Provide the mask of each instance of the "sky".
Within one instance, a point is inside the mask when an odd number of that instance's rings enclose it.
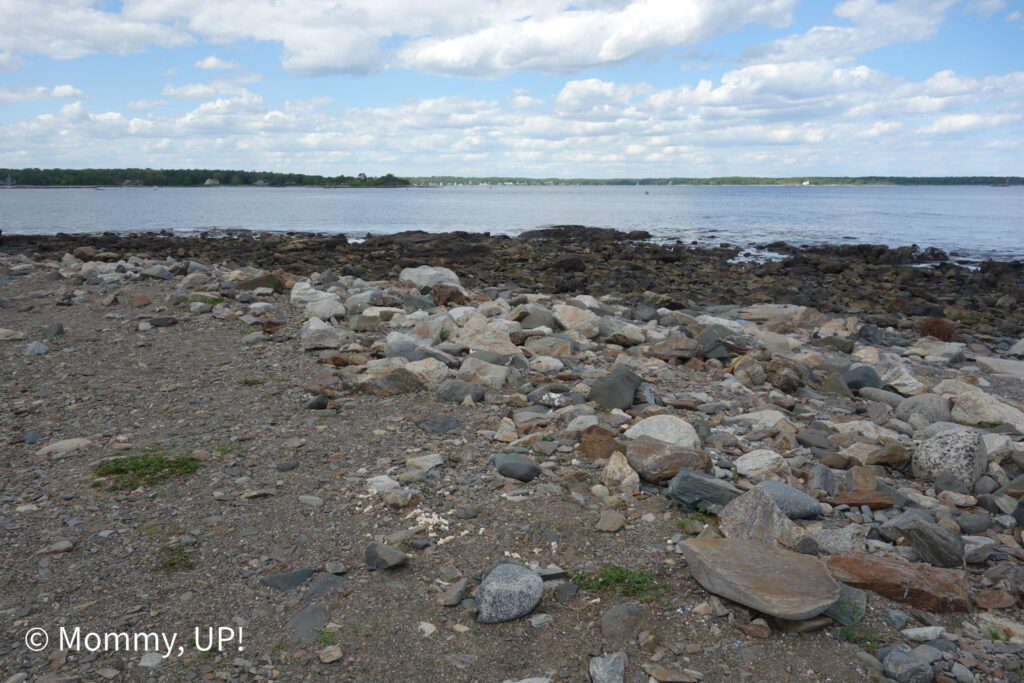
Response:
[[[0,0],[0,168],[217,168],[337,175],[489,175],[569,178],[854,175],[1024,175],[1024,0],[163,0]]]

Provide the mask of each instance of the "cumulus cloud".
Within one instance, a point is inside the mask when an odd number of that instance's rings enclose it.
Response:
[[[0,87],[0,102],[7,103],[21,103],[47,99],[84,97],[84,93],[77,88],[70,85],[59,85],[51,88],[47,88],[43,86],[17,88],[13,87]]]
[[[693,44],[754,22],[781,26],[790,22],[795,1],[779,0],[753,2],[741,0],[638,0],[630,3],[604,3],[570,12],[540,12],[511,20],[495,21],[474,31],[452,36],[431,36],[409,41],[398,50],[398,63],[406,67],[435,73],[480,76],[494,76],[520,70],[568,73],[591,67],[614,64],[676,46]]]
[[[964,7],[965,13],[976,13],[984,17],[988,18],[993,16],[1005,8],[1006,5],[1005,0],[970,0]]]
[[[853,26],[816,26],[805,33],[794,35],[760,46],[747,49],[740,57],[742,63],[771,62],[781,63],[814,59],[847,57],[870,51],[890,44],[925,40],[935,35],[945,18],[946,12],[959,0],[895,0],[889,3],[882,3],[877,0],[846,0],[837,5],[834,11],[835,15],[850,22]]]
[[[1024,71],[978,78],[946,70],[914,82],[873,69],[820,59],[786,65],[750,65],[727,72],[719,79],[673,88],[591,79],[573,80],[546,101],[518,89],[494,98],[451,96],[422,99],[393,106],[332,109],[330,98],[314,98],[271,105],[249,90],[214,96],[183,113],[134,117],[116,112],[92,112],[80,101],[25,122],[0,125],[0,155],[18,160],[27,151],[35,164],[57,163],[62,154],[96,154],[116,165],[264,167],[336,174],[342,172],[455,173],[589,176],[847,173],[930,174],[944,158],[949,173],[988,173],[994,168],[1012,168],[1019,149],[988,142],[1024,138],[1017,99],[1024,90]]]
[[[919,128],[916,133],[924,135],[938,134],[937,135],[957,134],[998,127],[1004,124],[1021,120],[1021,114],[995,114],[965,113],[940,117],[930,124]]]
[[[788,24],[797,0],[494,0],[485,4],[474,0],[416,3],[397,0],[123,0],[120,11],[104,11],[88,0],[6,0],[0,7],[0,25],[19,27],[0,35],[0,51],[71,58],[97,52],[135,52],[149,45],[173,46],[201,40],[222,45],[247,40],[274,42],[282,46],[282,67],[296,74],[373,73],[395,66],[448,75],[495,76],[526,69],[558,74],[613,64],[673,47],[692,44],[755,22],[778,27]],[[195,64],[200,68],[224,68],[230,64],[212,56]],[[382,50],[383,41],[399,41],[397,51]]]
[[[236,62],[223,60],[214,55],[211,55],[194,63],[194,67],[205,70],[231,70],[240,68],[240,64]]]
[[[139,99],[128,102],[125,109],[130,112],[144,111],[168,105],[167,101],[162,99],[154,100]]]
[[[206,99],[228,95],[244,95],[249,92],[244,86],[245,84],[258,83],[263,79],[261,74],[251,73],[228,79],[218,79],[203,83],[196,83],[177,86],[173,85],[166,85],[161,91],[162,95],[179,99]]]
[[[0,52],[0,72],[16,71],[24,62],[16,56],[8,52]]]
[[[44,4],[34,0],[6,0],[0,4],[0,26],[6,27],[0,33],[0,52],[28,55],[38,54],[58,59],[70,59],[90,54],[110,52],[125,54],[140,51],[151,45],[170,47],[191,43],[195,39],[175,26],[157,21],[145,21],[132,18],[125,13],[109,12],[95,8],[90,0],[48,0]]]

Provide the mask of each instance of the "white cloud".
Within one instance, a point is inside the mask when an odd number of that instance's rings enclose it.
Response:
[[[964,9],[965,13],[976,13],[984,17],[988,18],[993,16],[1005,8],[1006,5],[1005,0],[971,0],[966,4]]]
[[[941,117],[930,124],[917,129],[916,133],[926,135],[942,135],[963,133],[986,129],[995,128],[1008,123],[1015,122],[1021,119],[1021,114],[994,114],[966,113]]]
[[[139,100],[134,100],[127,103],[126,110],[130,112],[144,111],[168,105],[167,101],[162,99],[152,100],[141,99]]]
[[[76,98],[85,96],[82,91],[70,85],[59,85],[52,88],[47,88],[43,86],[15,88],[11,87],[0,87],[0,102],[7,103],[20,103],[36,101],[45,99],[68,98]]]
[[[44,4],[34,0],[4,0],[0,5],[0,26],[6,27],[0,33],[0,51],[24,55],[39,54],[58,59],[70,59],[90,54],[110,52],[124,54],[141,51],[150,45],[173,47],[193,42],[193,38],[175,26],[155,21],[140,21],[117,12],[105,12],[95,8],[90,0],[47,0]]]
[[[448,36],[431,36],[407,42],[398,49],[398,65],[434,73],[479,76],[494,76],[521,70],[568,73],[591,67],[610,65],[675,46],[690,45],[754,22],[780,26],[790,23],[794,0],[753,1],[745,0],[637,0],[629,3],[604,3],[591,9],[530,14],[525,16],[491,22],[474,31]]]
[[[853,26],[815,26],[804,34],[794,35],[746,50],[741,58],[744,63],[797,61],[846,57],[866,52],[891,44],[929,39],[935,35],[945,18],[946,12],[959,0],[895,0],[889,3],[881,3],[877,0],[846,0],[835,7],[834,14],[850,22]]]
[[[161,91],[161,95],[182,99],[206,99],[229,95],[244,95],[249,92],[243,85],[262,81],[262,74],[250,73],[227,79],[218,79],[205,83],[198,83],[176,86],[168,84]]]
[[[194,63],[194,67],[205,70],[231,70],[241,68],[238,62],[223,60],[214,55],[211,55]]]
[[[473,0],[419,3],[397,0],[123,0],[121,11],[103,11],[88,0],[6,0],[0,4],[0,26],[18,26],[18,30],[0,32],[0,51],[15,54],[41,54],[57,58],[72,58],[96,52],[134,53],[150,45],[173,46],[201,40],[218,45],[250,40],[281,44],[283,68],[296,74],[372,73],[396,66],[449,75],[496,76],[523,69],[559,73],[614,64],[682,45],[690,45],[756,22],[778,27],[788,24],[798,0],[494,0],[484,3]],[[232,64],[211,56],[195,64],[200,68],[223,68]],[[380,45],[393,39],[401,43],[397,50],[385,52]]]
[[[0,51],[0,72],[7,72],[14,71],[21,67],[24,62],[16,56],[8,52],[4,52]]]

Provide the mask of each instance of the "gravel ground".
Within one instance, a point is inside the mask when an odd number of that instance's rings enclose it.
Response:
[[[736,604],[718,601],[695,582],[673,543],[689,513],[652,490],[638,496],[619,532],[602,534],[595,527],[604,506],[589,494],[602,472],[572,450],[576,442],[552,431],[552,451],[539,478],[526,484],[499,476],[487,458],[502,449],[489,437],[509,408],[505,402],[447,405],[422,392],[383,399],[336,387],[328,410],[308,410],[305,404],[329,382],[323,365],[297,343],[301,311],[279,294],[263,299],[275,305],[276,342],[247,346],[239,340],[254,329],[241,320],[224,320],[165,301],[175,284],[145,280],[120,286],[116,304],[103,305],[110,291],[90,284],[67,285],[38,270],[6,279],[0,290],[0,328],[23,330],[34,340],[58,322],[65,333],[45,341],[50,353],[26,357],[24,343],[0,342],[0,525],[3,530],[0,671],[16,680],[179,680],[498,681],[537,677],[588,682],[590,657],[622,649],[629,655],[626,681],[645,681],[652,665],[696,672],[706,681],[867,681],[863,647],[893,643],[900,635],[883,618],[897,604],[869,593],[867,618],[843,640],[830,630],[756,638],[739,629],[758,615]],[[585,589],[570,597],[565,580],[548,581],[543,600],[530,618],[492,625],[479,624],[465,605],[442,606],[438,599],[451,582],[466,576],[471,594],[482,571],[505,557],[563,568],[572,576],[612,564],[647,573],[666,588],[649,599]],[[135,489],[111,491],[92,469],[105,458],[146,452],[197,457],[198,471]],[[152,668],[141,652],[59,648],[60,628],[70,631],[177,634],[178,650]],[[423,501],[396,509],[367,494],[368,477],[403,474],[407,457],[433,453],[444,455],[444,464],[415,484]],[[637,604],[645,616],[639,631],[618,645],[602,618],[619,604]],[[408,565],[383,571],[367,568],[364,548],[373,540],[385,540],[409,553]],[[263,584],[260,578],[306,567],[318,572],[329,590],[311,597],[317,579],[284,592]],[[63,458],[37,454],[41,445],[85,437],[91,444]],[[208,628],[228,627],[235,638],[221,650],[199,651]],[[672,389],[676,395],[702,391],[706,375],[681,373]],[[427,433],[417,423],[444,415],[454,416],[458,427],[444,434]],[[29,628],[45,628],[51,645],[35,654],[24,645]],[[170,316],[177,324],[139,331],[139,324]],[[305,637],[296,629],[296,619],[313,624]],[[53,545],[70,541],[70,549],[57,553]],[[187,641],[200,628],[200,644]]]

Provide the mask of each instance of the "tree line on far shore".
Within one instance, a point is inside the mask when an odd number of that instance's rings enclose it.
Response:
[[[694,178],[688,177],[591,179],[581,178],[475,177],[444,176],[410,177],[411,183],[419,185],[485,184],[496,185],[506,184],[521,185],[804,185],[999,185],[1024,185],[1024,177],[986,176],[912,177],[890,176],[834,177],[810,176],[780,178],[731,176],[725,177]]]
[[[25,169],[0,169],[0,185],[37,186],[154,186],[181,187],[211,185],[284,187],[289,186],[351,187],[405,187],[411,185],[408,180],[389,174],[378,177],[369,177],[364,174],[353,176],[342,175],[331,177],[318,175],[230,170],[185,169],[169,170],[139,169],[48,169],[29,168]]]

